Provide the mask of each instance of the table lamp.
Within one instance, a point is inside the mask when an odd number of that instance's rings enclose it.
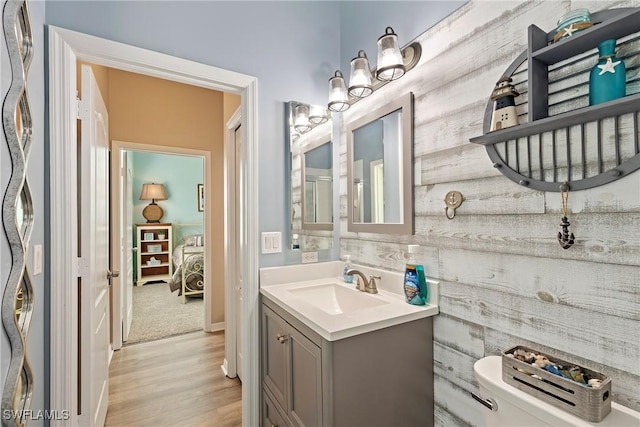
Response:
[[[167,198],[162,184],[151,183],[149,184],[143,184],[140,200],[152,200],[152,202],[144,208],[142,213],[148,224],[149,223],[159,223],[164,213],[162,208],[156,204],[156,200],[166,200]]]

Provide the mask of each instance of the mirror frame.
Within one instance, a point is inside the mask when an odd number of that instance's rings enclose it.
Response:
[[[316,148],[322,147],[323,145],[328,144],[332,154],[333,152],[333,143],[330,134],[329,139],[321,138],[303,147],[301,151],[301,216],[301,226],[302,230],[323,230],[334,231],[334,225],[333,214],[332,217],[332,222],[328,223],[311,223],[305,222],[306,214],[305,204],[306,196],[305,191],[306,185],[306,173],[305,154]],[[333,178],[333,157],[331,154],[332,168],[331,184],[332,190],[331,198],[332,208],[332,214],[333,212],[333,195],[334,191]]]
[[[346,124],[347,149],[347,228],[348,232],[364,232],[388,234],[414,235],[413,208],[413,112],[413,93],[410,92]],[[383,117],[398,110],[402,110],[401,126],[402,130],[402,148],[401,152],[402,174],[401,178],[402,188],[402,203],[403,207],[401,223],[362,223],[354,222],[353,160],[354,154],[354,143],[353,132],[358,129]]]

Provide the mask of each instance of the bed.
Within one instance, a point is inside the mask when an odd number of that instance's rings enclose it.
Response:
[[[187,297],[198,296],[202,296],[204,292],[204,247],[188,244],[181,244],[174,249],[172,257],[175,266],[174,273],[171,280],[169,281],[169,285],[171,292],[178,291],[182,303],[186,303]]]

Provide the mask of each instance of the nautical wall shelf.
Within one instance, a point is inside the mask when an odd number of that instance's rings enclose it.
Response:
[[[485,145],[490,159],[505,176],[521,185],[541,191],[561,191],[561,184],[567,180],[572,191],[587,189],[611,182],[640,169],[639,117],[640,113],[640,8],[621,8],[602,11],[591,15],[593,26],[553,43],[554,30],[548,33],[533,25],[528,28],[528,49],[513,62],[503,75],[511,77],[520,95],[515,101],[520,125],[490,132],[494,101],[489,100],[484,117],[483,135],[470,139],[472,143]],[[618,43],[618,55],[627,65],[627,96],[589,107],[589,71],[598,58],[595,48],[602,40],[616,39]]]

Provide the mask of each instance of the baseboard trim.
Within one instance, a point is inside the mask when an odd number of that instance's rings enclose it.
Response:
[[[225,330],[225,326],[226,326],[225,322],[220,322],[216,323],[210,323],[205,325],[204,331],[207,332],[216,332]]]

